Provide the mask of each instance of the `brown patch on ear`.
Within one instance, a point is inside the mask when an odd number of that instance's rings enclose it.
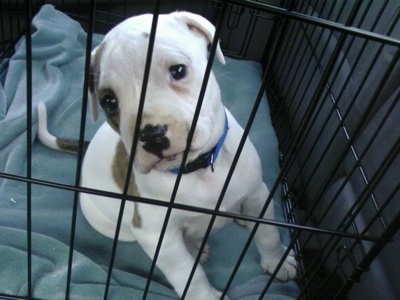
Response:
[[[100,60],[102,56],[104,49],[105,42],[102,42],[95,51],[94,55],[92,56],[92,60],[90,66],[89,86],[89,90],[91,94],[97,93],[99,84],[100,70]]]
[[[91,116],[93,121],[97,121],[99,112],[98,105],[98,94],[97,96],[99,86],[100,74],[100,61],[102,54],[104,50],[104,41],[94,50],[94,54],[92,54],[90,66],[89,83],[88,82],[89,88],[89,96],[91,111]]]
[[[121,140],[117,144],[116,154],[114,157],[112,165],[112,172],[114,180],[118,187],[122,190],[124,189],[125,182],[127,174],[127,169],[129,161],[129,157],[123,144]],[[134,202],[134,211],[133,216],[132,223],[135,228],[141,228],[142,224],[141,217],[139,213],[138,206],[136,202]],[[133,174],[130,174],[129,186],[128,190],[128,194],[139,197],[140,195],[137,189],[136,183]]]

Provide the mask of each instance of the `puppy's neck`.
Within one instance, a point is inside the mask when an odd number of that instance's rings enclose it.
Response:
[[[228,120],[227,115],[225,110],[225,123],[224,130],[216,145],[209,151],[205,153],[201,154],[195,159],[187,163],[183,168],[182,173],[185,174],[189,173],[194,172],[200,169],[204,169],[210,167],[213,173],[215,168],[215,162],[221,149],[227,135],[229,128]],[[180,169],[179,167],[174,169],[170,170],[171,173],[178,174]]]

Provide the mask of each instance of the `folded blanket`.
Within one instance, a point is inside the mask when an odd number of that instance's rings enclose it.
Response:
[[[86,42],[86,34],[79,24],[51,6],[45,5],[33,20],[32,52],[33,58],[33,123],[28,129],[36,137],[37,127],[37,103],[44,100],[48,109],[50,130],[57,135],[72,138],[78,138],[81,110]],[[32,272],[34,297],[45,299],[61,299],[65,298],[68,256],[74,195],[71,191],[32,184]],[[26,135],[26,64],[25,43],[23,38],[17,46],[16,52],[11,59],[0,62],[0,172],[25,176],[27,148]],[[0,293],[23,296],[27,293],[27,192],[26,183],[0,177]],[[92,229],[78,209],[70,292],[72,299],[99,299],[103,296],[107,271],[110,260],[112,241]],[[258,62],[228,60],[227,66],[216,65],[214,70],[220,83],[224,102],[241,124],[245,125],[259,88],[262,71]],[[151,261],[136,242],[119,242],[116,254],[109,295],[111,299],[139,299],[145,286]],[[210,237],[211,254],[205,270],[210,281],[216,288],[223,289],[248,235],[248,229],[232,223]],[[76,174],[76,155],[50,150],[34,139],[32,147],[32,178],[73,185]],[[262,158],[265,182],[271,187],[279,171],[277,142],[269,117],[269,111],[265,98],[260,108],[250,136]],[[229,291],[230,299],[254,299],[262,290],[270,276],[263,273],[259,265],[259,254],[252,244]],[[176,298],[176,294],[160,271],[156,270],[150,289],[149,299],[165,299]],[[295,282],[281,283],[275,280],[268,294],[268,299],[288,299],[296,296],[298,291]],[[85,133],[88,141],[104,120],[102,116],[96,123],[87,122]],[[274,197],[277,219],[283,220],[279,194]],[[93,42],[94,47],[100,42],[102,36],[96,35]],[[282,237],[287,241],[287,230],[281,230]],[[237,81],[238,77],[243,78],[240,85]]]

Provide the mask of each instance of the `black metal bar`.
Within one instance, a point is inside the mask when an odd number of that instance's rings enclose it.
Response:
[[[301,35],[299,34],[302,28],[299,26],[296,31],[294,29],[287,32],[290,25],[294,26],[294,22],[287,18],[281,18],[283,23],[283,27],[281,31],[281,35],[280,37],[281,41],[279,44],[282,51],[280,55],[279,59],[276,63],[274,62],[275,69],[282,69],[279,75],[274,73],[270,71],[271,77],[277,77],[272,79],[273,81],[287,83],[289,83],[289,88],[285,89],[289,91],[291,86],[294,82],[295,76],[289,81],[287,75],[283,81],[282,77],[291,70],[293,69],[293,64],[296,57],[301,57],[299,62],[302,62],[306,53],[305,49],[302,55],[292,55],[291,61],[287,61],[290,57],[290,53],[299,53],[300,48],[301,44],[299,42],[296,49],[293,48],[295,44],[297,39],[301,39]],[[276,123],[277,118],[281,117],[278,113],[276,116],[272,116],[272,122]],[[283,120],[284,120],[288,113],[289,109],[286,109],[286,112],[282,119],[281,125],[285,124]],[[300,70],[301,63],[297,64],[297,70],[293,73],[297,75],[299,68]],[[278,135],[280,131],[281,126],[275,128]],[[285,46],[282,42],[286,36],[286,41]],[[279,91],[277,91],[278,95],[276,95],[279,99]],[[310,26],[308,23],[306,27]],[[285,62],[282,61],[286,58]],[[289,53],[286,56],[285,53]],[[284,137],[282,140],[284,141]]]
[[[302,87],[306,87],[300,97],[296,97],[296,95],[292,97],[292,101],[289,105],[289,107],[286,111],[284,118],[289,120],[288,128],[295,127],[294,122],[296,116],[300,111],[306,100],[306,97],[319,70],[317,65],[314,69],[312,75],[307,77],[306,74],[309,67],[312,66],[312,61],[320,62],[328,47],[329,43],[333,37],[333,31],[330,31],[329,35],[326,39],[324,47],[320,52],[322,54],[319,58],[316,52],[316,46],[320,44],[324,36],[325,29],[320,30],[317,40],[313,43],[311,40],[314,34],[321,27],[314,26],[311,33],[306,34],[310,24],[308,24],[304,29],[304,25],[300,23],[298,32],[302,31],[308,46],[304,47],[302,58],[298,59],[296,54],[293,55],[293,59],[299,60],[298,67],[300,71],[300,67],[306,65],[301,75],[297,76],[293,73],[292,85],[298,77],[299,81],[294,89],[296,92],[301,90]],[[330,2],[331,6],[328,13],[327,18],[331,17],[336,8],[335,2]],[[343,2],[340,8],[337,16],[335,22],[340,18],[344,10],[346,2]],[[293,104],[298,103],[290,119],[288,116],[291,110],[290,106]],[[290,139],[289,131],[286,131],[282,138],[283,143],[288,137]],[[311,50],[312,53],[305,64],[303,60],[309,52],[306,50]],[[290,85],[286,90],[291,90],[292,86]],[[308,77],[308,82],[303,82],[303,78],[305,81]],[[279,135],[280,128],[276,131]],[[299,36],[300,40],[303,36]],[[289,53],[297,53],[291,51]],[[284,125],[283,121],[280,125]],[[318,116],[318,113],[313,114]],[[325,5],[328,2],[324,2]],[[324,5],[321,9],[324,9]],[[299,46],[304,43],[300,43]]]
[[[121,206],[117,224],[116,236],[114,239],[115,249],[116,251],[116,243],[115,239],[118,238],[119,231],[122,220],[123,213],[125,202],[125,198],[128,192],[131,174],[133,169],[133,163],[136,150],[137,142],[138,144],[140,126],[142,118],[147,88],[149,77],[153,51],[156,33],[159,12],[160,10],[160,0],[158,0],[155,5],[152,22],[146,61],[141,92],[139,103],[137,118],[135,126],[134,138],[132,144],[131,152],[128,165],[126,181],[125,180],[124,194],[123,192],[124,197],[121,202]],[[149,274],[143,294],[143,299],[146,299],[149,289],[151,281],[155,266],[152,265]]]
[[[83,160],[83,152],[85,137],[86,114],[87,110],[88,86],[90,71],[90,57],[92,45],[92,40],[94,28],[94,20],[96,4],[96,0],[91,0],[91,8],[89,18],[89,26],[87,34],[86,45],[85,71],[83,87],[82,105],[80,129],[79,143],[79,147],[77,159],[77,163],[75,179],[75,186],[80,187],[81,171]],[[71,225],[69,248],[68,268],[67,272],[66,293],[66,299],[69,299],[70,295],[72,272],[73,257],[74,251],[76,228],[77,212],[78,210],[79,194],[76,190],[74,195]]]
[[[188,155],[190,150],[190,146],[193,138],[196,126],[200,113],[205,94],[206,89],[209,77],[211,72],[212,66],[212,62],[214,58],[217,44],[216,35],[210,52],[209,59],[206,68],[195,111],[190,129],[188,133],[186,148],[183,154],[182,160],[174,187],[172,193],[164,221],[155,253],[153,259],[149,277],[146,286],[148,288],[160,251],[167,227],[172,211],[172,207],[171,205],[175,203],[175,200],[181,179]]]
[[[206,68],[205,75],[203,81],[204,89],[206,88],[209,76],[211,72],[212,64],[215,57],[216,50],[218,46],[222,25],[226,11],[226,6],[224,3],[221,8],[215,32],[214,37],[210,51],[209,60]],[[197,258],[196,256],[195,261],[182,294],[182,300],[186,297],[187,292],[189,288],[197,267],[200,261],[201,256],[211,231],[217,215],[212,213],[211,219],[207,228],[201,244],[199,248]],[[218,212],[233,172],[234,167],[232,167],[228,173],[227,178],[225,182],[214,211]],[[234,159],[233,165],[238,161]],[[203,94],[202,98],[205,96]],[[198,96],[201,97],[201,95]]]
[[[238,260],[230,277],[222,294],[225,295],[231,284],[249,247],[251,243],[260,224],[259,220],[256,221],[254,226]],[[285,168],[282,168],[272,188],[263,208],[260,213],[258,219],[262,219],[268,207],[271,203],[273,196],[277,190],[280,183],[284,176],[285,172]],[[287,250],[283,256],[281,261],[275,270],[271,277],[271,278],[264,291],[266,292],[268,290],[269,286],[277,273],[280,267],[283,263],[289,252],[294,243],[294,238],[292,242],[289,246]],[[258,97],[261,97],[261,93],[265,90],[268,80],[267,71],[264,76],[262,85]],[[251,125],[250,119],[248,125],[245,130],[245,131],[250,129],[248,126],[252,126]],[[256,105],[252,108],[256,111],[257,108]]]
[[[286,228],[292,228],[300,230],[329,235],[335,235],[352,238],[357,238],[369,241],[376,241],[380,240],[380,237],[366,236],[358,235],[344,232],[294,224],[290,224],[283,222],[242,215],[236,213],[220,211],[217,212],[213,209],[209,209],[188,205],[176,203],[171,204],[168,202],[148,198],[138,197],[127,195],[126,200],[145,204],[149,204],[166,207],[170,206],[175,209],[177,209],[212,215],[215,214],[220,217],[224,217],[246,221],[255,222],[259,222],[262,224],[268,224]],[[82,193],[85,193],[95,195],[100,195],[111,198],[121,199],[121,194],[99,190],[68,185],[47,181],[35,179],[33,178],[29,179],[25,177],[6,173],[0,173],[0,177],[17,181],[25,182],[29,182],[32,184],[51,187],[66,190]]]
[[[104,295],[104,299],[107,299],[112,275],[113,266],[117,249],[120,230],[126,202],[128,195],[131,175],[133,168],[133,163],[136,151],[136,147],[139,139],[139,132],[144,106],[147,87],[150,71],[153,50],[160,6],[160,1],[157,1],[154,10],[152,22],[146,61],[140,98],[139,103],[138,111],[133,139],[127,171],[125,180],[123,193],[118,197],[121,201],[112,248],[106,283],[106,289]],[[150,285],[152,273],[149,276],[143,295],[143,299],[145,299]]]

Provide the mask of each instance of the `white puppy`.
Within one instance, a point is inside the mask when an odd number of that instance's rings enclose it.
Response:
[[[185,12],[177,12],[159,17],[144,108],[129,189],[130,194],[169,202],[185,148],[207,63],[207,47],[212,42],[215,29],[210,22],[200,16]],[[82,172],[82,186],[119,193],[123,190],[136,123],[152,19],[152,15],[141,15],[126,20],[111,30],[100,44],[92,53],[91,67],[90,98],[92,117],[97,120],[99,103],[108,119],[97,132],[86,151]],[[183,204],[211,209],[215,207],[243,132],[242,128],[221,102],[219,87],[215,78],[211,73],[185,168],[176,197],[175,202]],[[178,294],[182,295],[198,249],[210,220],[209,215],[174,209],[171,214],[157,263]],[[260,161],[253,144],[247,140],[223,200],[220,210],[240,213],[250,216],[258,216],[269,194],[267,187],[262,181]],[[119,239],[127,241],[137,240],[149,256],[153,258],[165,217],[167,208],[158,206],[127,201]],[[81,193],[80,202],[83,213],[91,225],[104,235],[113,239],[121,200]],[[265,271],[273,272],[280,261],[285,250],[281,243],[277,228],[262,224],[256,233],[255,240],[261,255],[261,266]],[[217,299],[222,294],[209,284],[202,266],[198,266],[187,294],[188,299]],[[42,103],[39,107],[39,137],[43,143],[53,148],[67,150],[70,144],[53,136],[47,131],[45,107]],[[277,278],[284,281],[296,276],[296,263],[292,252],[286,259],[277,274]],[[218,217],[213,228],[218,229],[231,219]],[[274,219],[273,205],[270,205],[264,216],[268,219]],[[218,46],[215,56],[224,64],[223,54]],[[244,222],[251,230],[254,223]]]

